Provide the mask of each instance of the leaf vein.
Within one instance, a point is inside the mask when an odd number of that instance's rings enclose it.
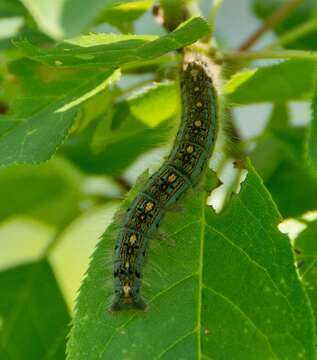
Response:
[[[111,342],[115,336],[120,330],[124,328],[137,316],[137,312],[136,312],[125,322],[120,326],[116,328],[106,342],[105,345],[102,350],[99,354],[98,358],[101,359],[104,353]],[[156,299],[180,284],[185,281],[196,275],[196,273],[193,273],[189,275],[172,284],[168,287],[158,293],[150,299],[148,303],[153,303]]]
[[[170,345],[165,349],[156,357],[153,359],[156,360],[163,358],[161,357],[163,356],[171,350],[178,344],[188,337],[195,333],[197,330],[198,329],[194,329],[184,335],[180,337],[176,340]]]
[[[237,305],[224,295],[205,285],[204,288],[209,291],[213,293],[217,296],[222,298],[223,299],[229,304],[239,313],[245,318],[252,328],[254,328],[261,337],[266,341],[270,351],[274,357],[274,358],[278,360],[278,358],[276,354],[275,354],[273,350],[268,336],[259,329],[248,315]]]
[[[242,252],[250,262],[263,271],[266,275],[277,291],[285,300],[287,304],[292,311],[292,315],[295,310],[291,304],[290,304],[288,299],[286,295],[282,292],[273,279],[266,268],[255,260],[241,247],[236,244],[232,241],[225,235],[217,230],[215,228],[208,224],[206,224],[206,226],[219,235],[232,246],[236,248]]]

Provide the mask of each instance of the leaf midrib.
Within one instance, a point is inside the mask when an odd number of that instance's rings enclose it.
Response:
[[[197,331],[198,353],[198,359],[201,359],[202,355],[201,340],[201,323],[202,299],[203,277],[203,266],[204,248],[206,221],[205,215],[206,199],[205,194],[203,194],[202,197],[201,224],[200,243],[198,271],[198,303],[197,308],[198,306],[197,313]]]

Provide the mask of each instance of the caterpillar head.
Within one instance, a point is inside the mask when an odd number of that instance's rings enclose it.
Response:
[[[146,305],[140,294],[140,288],[137,284],[132,284],[131,279],[126,278],[120,282],[120,286],[116,286],[115,293],[115,298],[111,306],[111,311],[130,310],[146,310]]]

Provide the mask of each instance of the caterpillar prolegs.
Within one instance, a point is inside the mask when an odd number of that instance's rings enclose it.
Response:
[[[143,268],[149,245],[149,240],[157,228],[168,206],[174,203],[191,187],[197,184],[213,150],[218,128],[218,116],[217,95],[207,68],[204,64],[196,59],[185,62],[181,72],[181,89],[182,111],[181,123],[171,153],[158,171],[153,174],[135,198],[127,212],[116,241],[114,256],[114,266],[113,270],[115,295],[111,309],[115,311],[123,309],[145,309],[146,305],[141,295],[141,283]]]

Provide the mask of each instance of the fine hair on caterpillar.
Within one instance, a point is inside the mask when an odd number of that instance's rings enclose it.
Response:
[[[213,156],[211,160],[215,161],[215,158],[225,156],[223,155],[230,156],[236,148],[235,143],[235,135],[233,135],[231,118],[229,114],[230,109],[225,101],[225,97],[223,93],[224,85],[224,79],[223,75],[227,70],[230,65],[220,65],[213,62],[210,58],[203,54],[193,50],[189,47],[184,50],[184,61],[182,65],[185,69],[188,63],[194,61],[202,65],[211,79],[217,94],[218,118],[222,120],[218,122],[218,127],[217,140],[215,144],[215,148],[213,152]],[[211,165],[210,167],[217,172]]]
[[[143,186],[132,202],[126,213],[119,229],[114,252],[113,267],[114,289],[114,298],[110,309],[114,311],[129,309],[135,309],[146,310],[146,305],[141,295],[141,290],[143,274],[143,270],[148,253],[150,240],[156,232],[163,217],[168,209],[191,188],[198,184],[214,149],[218,131],[218,95],[213,83],[211,74],[208,69],[208,64],[203,63],[197,54],[185,52],[183,64],[180,71],[182,114],[180,126],[170,153],[159,170],[154,173]]]

